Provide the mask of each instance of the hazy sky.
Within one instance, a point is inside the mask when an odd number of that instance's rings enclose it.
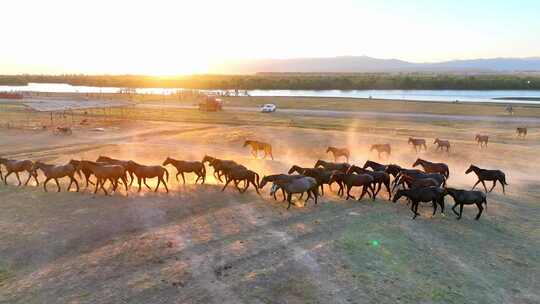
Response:
[[[385,1],[351,0],[318,1],[314,0],[275,0],[267,1],[219,0],[169,1],[165,0],[93,1],[71,0],[15,0],[1,2],[0,35],[0,74],[25,73],[127,73],[170,74],[206,72],[211,63],[228,59],[261,58],[322,57],[348,55],[364,55],[380,58],[395,58],[419,62],[486,57],[525,57],[540,56],[540,0],[408,0]]]

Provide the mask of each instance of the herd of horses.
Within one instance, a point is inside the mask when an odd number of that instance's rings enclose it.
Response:
[[[131,187],[135,181],[140,193],[143,183],[149,190],[153,189],[147,184],[147,179],[157,179],[157,184],[153,191],[157,192],[161,185],[168,194],[169,172],[165,166],[173,166],[176,170],[176,181],[181,176],[185,185],[185,174],[191,173],[196,175],[195,183],[205,184],[207,173],[207,165],[212,168],[215,179],[223,184],[222,191],[232,184],[240,193],[244,193],[251,185],[260,196],[259,190],[272,183],[270,194],[277,200],[276,194],[282,192],[283,200],[288,202],[287,210],[291,207],[293,194],[299,194],[301,199],[307,193],[306,203],[311,198],[316,205],[319,197],[324,195],[325,184],[331,191],[334,184],[338,186],[337,194],[347,200],[356,198],[350,192],[355,188],[361,189],[357,200],[362,200],[366,195],[374,201],[384,187],[390,200],[395,202],[404,196],[411,204],[412,217],[417,218],[419,202],[432,202],[434,216],[438,205],[444,213],[444,197],[448,195],[453,197],[455,204],[452,210],[461,219],[463,205],[475,204],[479,211],[476,217],[478,220],[487,202],[484,192],[473,190],[481,182],[486,193],[491,192],[498,182],[505,193],[506,176],[501,170],[488,170],[472,165],[467,169],[466,174],[473,172],[479,179],[470,190],[462,190],[448,187],[447,182],[451,175],[448,164],[433,162],[419,158],[413,163],[411,168],[405,168],[395,164],[383,164],[369,160],[362,166],[357,166],[348,162],[341,163],[318,160],[313,167],[302,167],[295,164],[285,173],[261,176],[256,172],[232,160],[219,159],[206,154],[201,161],[193,161],[177,160],[169,157],[160,165],[144,165],[131,160],[123,160],[100,156],[95,161],[83,160],[70,160],[67,164],[61,165],[47,164],[39,161],[6,159],[0,157],[0,178],[7,186],[7,178],[14,173],[19,183],[18,187],[23,185],[19,174],[26,172],[27,178],[24,183],[25,187],[32,178],[39,185],[39,171],[44,176],[43,189],[48,192],[47,184],[53,179],[57,187],[57,192],[62,191],[58,179],[69,178],[68,192],[73,184],[76,191],[80,191],[79,182],[84,182],[87,188],[94,185],[94,195],[100,191],[109,196],[110,187],[115,192],[123,185],[127,196]],[[329,147],[326,152],[333,152],[336,161],[338,156],[349,157],[348,149]],[[257,150],[263,150],[271,156],[271,150],[263,145],[246,142]],[[390,153],[389,147],[375,145],[371,148]],[[486,181],[493,183],[491,188],[487,190]],[[459,206],[460,212],[454,209]],[[108,182],[108,189],[104,186]]]

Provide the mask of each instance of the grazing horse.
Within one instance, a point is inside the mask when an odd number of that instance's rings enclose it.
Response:
[[[509,185],[506,182],[505,173],[500,170],[491,170],[483,169],[471,164],[469,168],[467,169],[465,173],[468,174],[473,171],[477,176],[478,180],[471,189],[473,189],[481,182],[485,189],[486,193],[492,191],[496,185],[496,183],[498,180],[503,189],[503,195],[505,192],[505,185]],[[488,191],[484,181],[493,181],[493,184],[490,190]]]
[[[156,193],[161,183],[163,183],[167,193],[169,192],[166,181],[168,182],[169,178],[169,173],[164,167],[160,166],[150,166],[142,165],[130,160],[128,163],[129,170],[137,177],[138,185],[138,192],[142,191],[141,190],[141,181],[143,181],[145,185],[148,189],[152,189],[147,185],[146,180],[148,178],[158,178],[158,182],[154,191]]]
[[[324,170],[329,170],[331,171],[336,170],[340,171],[345,172],[350,168],[350,164],[346,163],[339,163],[327,162],[323,160],[318,160],[315,165],[314,168],[316,168],[320,167],[326,169]]]
[[[334,161],[337,162],[337,159],[340,157],[345,157],[347,163],[349,162],[350,152],[348,148],[344,148],[328,147],[326,151],[326,153],[332,152],[332,153],[334,157]]]
[[[252,155],[256,158],[258,157],[258,151],[264,151],[265,154],[264,154],[263,158],[266,158],[269,154],[272,160],[274,159],[272,153],[272,146],[268,143],[251,140],[246,140],[243,145],[243,147],[250,146]]]
[[[176,180],[179,181],[178,175],[181,175],[183,180],[183,184],[185,184],[185,178],[184,173],[194,173],[198,176],[195,182],[196,184],[200,178],[203,185],[206,177],[206,169],[203,163],[198,161],[188,161],[178,160],[167,157],[167,159],[163,162],[162,166],[173,165],[177,169]]]
[[[6,173],[3,178],[5,186],[6,185],[8,176],[15,172],[15,174],[19,183],[18,186],[22,185],[20,178],[19,173],[25,171],[28,173],[28,177],[24,185],[26,186],[33,176],[38,186],[39,182],[37,178],[37,173],[33,169],[34,163],[29,160],[13,160],[2,158],[0,158],[0,164],[4,165],[6,169]]]
[[[363,166],[362,168],[365,169],[370,168],[374,171],[379,171],[384,172],[386,171],[388,166],[369,160],[367,160]]]
[[[338,180],[341,180],[346,189],[346,201],[350,198],[355,199],[350,193],[353,187],[362,187],[362,191],[360,197],[359,195],[358,202],[362,199],[366,193],[370,196],[374,196],[368,192],[369,189],[373,193],[372,185],[374,180],[372,176],[367,174],[360,174],[348,173],[334,172],[330,178],[330,182],[334,182]]]
[[[391,155],[391,148],[390,144],[372,144],[370,148],[370,152],[374,151],[372,150],[377,150],[378,154],[378,157],[380,160],[382,152],[383,153],[387,153],[387,157]]]
[[[232,169],[225,174],[226,181],[224,186],[221,191],[224,191],[231,181],[234,181],[236,187],[240,193],[244,193],[246,191],[250,184],[255,188],[256,192],[260,195],[259,188],[259,183],[260,179],[259,174],[242,166],[237,167]],[[244,180],[245,185],[244,189],[239,189],[239,183]]]
[[[127,177],[128,173],[127,169],[121,165],[104,163],[82,160],[78,162],[77,171],[81,171],[83,168],[87,168],[96,178],[94,194],[96,194],[100,188],[104,191],[105,195],[109,195],[107,191],[104,187],[105,182],[109,180],[113,187],[113,191],[116,191],[118,184],[118,180],[121,180],[125,186],[126,194],[127,196],[128,188]]]
[[[76,172],[80,174],[80,173],[75,166],[71,164],[61,165],[54,165],[46,164],[38,161],[34,164],[33,169],[34,171],[41,170],[44,174],[46,178],[43,185],[45,192],[48,192],[47,187],[47,183],[52,179],[54,180],[58,188],[57,192],[61,192],[61,188],[58,181],[59,178],[68,177],[70,178],[70,182],[68,186],[66,191],[70,190],[72,184],[74,183],[76,187],[76,192],[79,192],[79,186],[77,181],[74,176]]]
[[[412,144],[415,150],[415,152],[418,152],[422,150],[422,146],[426,152],[427,150],[427,148],[425,139],[409,137],[408,142],[408,144]]]
[[[444,214],[444,189],[437,187],[425,187],[427,188],[404,189],[398,190],[394,197],[392,201],[395,203],[403,196],[407,198],[412,202],[411,206],[411,210],[414,214],[413,219],[414,219],[419,215],[418,211],[418,207],[420,202],[432,202],[433,206],[433,212],[432,216],[434,216],[436,212],[437,208],[437,204],[439,204],[441,208],[441,214]]]
[[[448,154],[450,147],[450,142],[447,140],[442,140],[438,138],[437,137],[434,141],[434,144],[437,144],[437,151],[443,151],[444,148]]]
[[[421,165],[423,169],[426,173],[438,173],[442,174],[447,180],[449,177],[449,168],[447,164],[443,163],[436,163],[425,160],[419,158],[413,163],[413,167],[415,167],[419,165]]]
[[[516,130],[517,135],[518,137],[522,137],[524,138],[527,134],[527,128],[525,127],[518,127]]]
[[[104,156],[99,156],[96,161],[96,162],[101,163],[105,163],[113,165],[119,165],[125,168],[129,174],[130,180],[130,186],[132,185],[134,180],[133,173],[130,168],[129,165],[129,161],[127,160],[119,160]]]
[[[372,189],[375,189],[375,185],[378,188],[374,191],[372,199],[375,200],[377,195],[381,189],[383,184],[386,188],[389,196],[390,201],[392,194],[390,188],[390,177],[387,173],[380,171],[370,171],[354,165],[347,171],[347,173],[368,174],[373,178]]]
[[[489,139],[489,136],[487,135],[483,135],[477,134],[475,137],[475,139],[480,146],[481,149],[483,147],[487,148]]]
[[[302,175],[296,175],[278,174],[274,174],[276,175],[271,175],[265,176],[261,179],[259,185],[259,189],[263,189],[265,185],[269,182],[281,181],[285,182],[289,182],[295,179],[305,177]],[[282,190],[283,197],[283,201],[287,200],[286,199],[286,194],[284,189],[280,189]],[[274,199],[277,200],[276,194],[276,190],[273,195]]]
[[[286,210],[290,209],[292,202],[292,194],[302,194],[307,191],[308,197],[306,201],[313,196],[316,205],[317,204],[318,192],[318,182],[312,177],[305,176],[300,178],[299,178],[288,181],[280,180],[273,181],[274,185],[271,191],[271,195],[274,195],[277,190],[280,189],[284,190],[287,195],[288,206]]]
[[[457,220],[461,219],[464,205],[469,205],[476,204],[479,211],[475,218],[475,221],[479,219],[483,211],[482,204],[485,204],[487,211],[487,202],[486,195],[480,191],[476,191],[460,190],[452,188],[446,188],[443,195],[449,195],[453,198],[455,203],[453,207],[452,206],[452,211],[458,216]],[[454,209],[459,205],[460,209],[459,213]]]

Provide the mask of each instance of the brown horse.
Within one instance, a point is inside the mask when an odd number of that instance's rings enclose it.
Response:
[[[176,178],[178,182],[179,180],[178,176],[181,175],[183,180],[183,184],[185,184],[185,178],[184,173],[194,173],[198,176],[195,182],[196,184],[200,178],[202,180],[202,184],[204,184],[206,176],[206,169],[203,163],[198,161],[188,161],[178,160],[167,157],[167,158],[162,165],[165,166],[169,164],[174,166],[177,169]]]
[[[0,164],[4,165],[7,171],[3,178],[5,186],[7,183],[8,176],[15,172],[15,174],[19,183],[18,186],[22,185],[20,178],[19,173],[25,171],[28,173],[28,177],[24,185],[26,186],[33,176],[38,186],[39,182],[37,178],[37,173],[33,169],[34,163],[29,160],[13,160],[2,158],[0,158]]]
[[[113,187],[113,191],[116,191],[118,184],[118,180],[122,181],[125,187],[126,195],[128,191],[127,178],[127,171],[125,167],[118,165],[81,160],[82,161],[75,161],[72,163],[78,163],[77,170],[81,171],[85,168],[90,171],[96,176],[96,180],[94,194],[96,194],[100,188],[104,191],[105,195],[109,195],[107,191],[104,187],[105,182],[109,180]]]
[[[447,140],[442,140],[438,138],[437,137],[434,141],[434,144],[437,144],[437,151],[443,151],[444,148],[448,154],[450,147],[450,142]]]
[[[70,190],[72,184],[74,183],[76,187],[76,192],[79,192],[79,186],[77,181],[74,176],[76,172],[78,172],[76,167],[71,164],[61,165],[54,165],[46,164],[38,161],[34,164],[33,169],[34,171],[41,170],[44,174],[46,178],[43,185],[45,192],[48,192],[47,187],[47,183],[52,179],[54,180],[58,188],[57,192],[61,192],[61,188],[58,181],[59,178],[70,177],[70,182],[66,191]]]
[[[365,169],[370,168],[374,171],[381,171],[383,172],[387,170],[388,166],[383,164],[378,163],[370,160],[367,160],[363,166],[362,168]],[[397,172],[396,173],[397,175]]]
[[[234,161],[230,160],[225,160],[219,159],[206,155],[205,155],[202,161],[202,163],[208,162],[211,167],[213,167],[214,171],[214,177],[218,179],[220,182],[224,182],[223,181],[221,177],[229,171],[234,168],[242,165],[240,165]],[[243,168],[247,169],[246,167]]]
[[[491,170],[483,169],[471,164],[469,168],[467,169],[465,173],[468,174],[473,171],[477,176],[478,180],[471,189],[474,189],[480,182],[483,184],[486,193],[492,191],[496,185],[497,180],[500,183],[503,189],[503,195],[505,192],[505,185],[507,185],[505,177],[505,173],[500,170]],[[488,191],[484,181],[493,181],[493,184],[490,190]]]
[[[372,186],[372,190],[373,194],[372,199],[375,200],[377,195],[380,191],[383,184],[386,188],[388,193],[388,200],[392,200],[391,199],[392,194],[390,188],[390,175],[382,171],[370,171],[354,165],[346,172],[350,174],[353,173],[370,175],[373,179]],[[375,186],[377,188],[375,191]]]
[[[314,168],[316,168],[320,167],[326,169],[324,170],[329,170],[331,171],[336,170],[340,171],[345,172],[349,169],[350,165],[351,164],[345,163],[339,163],[327,162],[323,160],[318,160],[314,166]]]
[[[442,174],[447,180],[449,177],[449,168],[447,164],[443,163],[436,163],[432,162],[419,158],[413,163],[413,167],[415,167],[419,165],[421,165],[426,173],[438,173]]]
[[[316,205],[317,204],[318,192],[318,183],[313,177],[303,176],[303,177],[286,181],[284,180],[278,180],[274,181],[272,186],[271,195],[274,195],[277,190],[280,189],[284,190],[287,195],[288,206],[287,209],[288,210],[292,204],[292,194],[302,194],[307,191],[309,197],[306,199],[306,203],[309,198],[313,198]]]
[[[259,185],[259,189],[263,189],[265,185],[269,182],[281,181],[284,182],[289,182],[295,179],[305,177],[302,175],[295,175],[279,174],[275,174],[273,175],[263,176],[263,177],[260,181]],[[283,201],[285,201],[287,197],[284,189],[280,189],[282,190],[283,197]],[[277,200],[276,193],[274,190],[273,195],[274,199]]]
[[[427,148],[425,139],[409,137],[408,142],[408,144],[412,144],[415,150],[415,152],[418,152],[422,150],[422,146],[426,152],[427,150]]]
[[[150,166],[142,165],[130,160],[128,163],[128,167],[131,172],[137,177],[138,185],[138,191],[141,192],[141,182],[144,182],[145,186],[150,189],[146,182],[146,178],[158,178],[158,182],[154,191],[156,193],[161,183],[163,183],[167,193],[169,192],[166,181],[168,182],[169,178],[169,173],[166,169],[161,166]]]
[[[334,171],[327,170],[323,168],[305,168],[294,165],[289,169],[288,174],[296,173],[307,176],[315,178],[317,182],[321,189],[321,195],[324,195],[324,184],[328,184],[330,188],[331,183],[331,176]]]
[[[96,162],[101,163],[106,163],[112,165],[119,165],[125,168],[129,174],[130,180],[130,186],[132,185],[134,180],[133,176],[133,172],[130,169],[128,160],[121,160],[112,158],[105,156],[99,156],[96,161]]]
[[[332,153],[334,157],[334,161],[337,162],[337,159],[340,157],[345,157],[347,163],[349,162],[350,154],[350,152],[348,148],[339,148],[330,146],[330,147],[327,148],[326,153],[332,152],[330,153]]]
[[[359,195],[358,202],[362,199],[366,193],[370,196],[373,196],[369,192],[370,189],[373,193],[373,190],[371,186],[374,180],[373,177],[367,174],[353,174],[338,172],[336,172],[331,175],[330,182],[334,182],[340,179],[345,187],[347,196],[346,197],[346,201],[350,198],[355,199],[350,193],[353,187],[362,187],[362,191],[360,197]]]
[[[272,160],[274,159],[272,153],[272,146],[268,143],[251,140],[246,140],[243,145],[243,147],[247,147],[248,145],[251,147],[251,151],[252,155],[256,158],[258,157],[258,151],[264,151],[265,154],[264,154],[263,158],[266,158],[268,154],[270,156]]]
[[[483,135],[477,134],[475,137],[475,139],[480,146],[481,149],[483,147],[487,148],[489,139],[489,136],[487,135]]]
[[[390,144],[372,144],[370,148],[370,152],[374,151],[372,150],[377,150],[379,160],[381,157],[382,153],[386,153],[388,157],[389,156],[391,155],[391,148]]]
[[[85,178],[86,186],[87,189],[89,186],[89,184],[94,185],[95,185],[90,179],[90,178],[93,174],[92,170],[86,165],[85,164],[81,165],[81,161],[77,160],[70,160],[69,164],[70,164],[76,167],[78,171],[78,173],[80,177],[82,171],[82,174]]]
[[[240,193],[244,193],[246,191],[250,184],[253,185],[258,195],[260,195],[259,189],[259,183],[260,179],[259,174],[251,170],[245,169],[242,165],[232,169],[225,175],[226,181],[224,186],[221,191],[224,191],[230,182],[234,181],[236,187]],[[242,190],[239,187],[239,183],[244,180],[245,186]]]
[[[527,133],[527,128],[525,127],[518,127],[516,130],[517,136],[520,137],[524,137],[522,138],[526,137]]]

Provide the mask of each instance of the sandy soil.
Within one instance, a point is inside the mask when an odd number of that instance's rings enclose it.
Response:
[[[83,192],[46,193],[39,187],[16,188],[14,179],[9,179],[9,186],[0,185],[0,303],[539,303],[540,297],[538,290],[540,234],[540,187],[538,155],[540,133],[533,129],[526,140],[515,139],[514,131],[503,124],[484,126],[482,130],[497,136],[486,151],[482,151],[470,140],[476,129],[431,125],[431,131],[452,136],[453,148],[450,154],[436,153],[430,139],[429,151],[416,155],[406,143],[407,134],[388,132],[323,131],[309,128],[238,126],[213,124],[120,121],[104,125],[106,132],[91,132],[91,126],[78,128],[72,137],[59,137],[45,131],[0,129],[0,155],[18,158],[42,159],[52,163],[63,163],[72,158],[92,159],[100,155],[131,159],[150,164],[160,164],[168,155],[180,159],[201,159],[204,154],[233,159],[263,174],[282,172],[293,164],[311,166],[319,158],[330,159],[324,152],[327,145],[348,146],[354,151],[352,162],[360,164],[377,156],[367,151],[370,143],[392,142],[394,155],[385,161],[410,166],[416,157],[448,162],[451,168],[450,186],[469,187],[476,180],[463,172],[470,163],[505,171],[510,185],[505,196],[498,187],[489,197],[488,210],[479,221],[474,221],[475,208],[466,208],[461,222],[447,209],[446,217],[439,214],[431,218],[431,206],[423,206],[421,217],[411,221],[411,213],[403,200],[396,204],[387,201],[385,194],[379,200],[345,201],[330,192],[316,205],[299,202],[287,212],[285,204],[270,198],[267,187],[259,197],[252,189],[243,195],[231,188],[222,193],[216,181],[210,177],[207,185],[192,185],[193,178],[184,186],[171,179],[171,194],[131,191],[127,197],[121,192],[109,197]],[[274,146],[276,161],[254,159],[240,144],[247,138],[266,140]],[[418,126],[400,122],[404,130]]]

